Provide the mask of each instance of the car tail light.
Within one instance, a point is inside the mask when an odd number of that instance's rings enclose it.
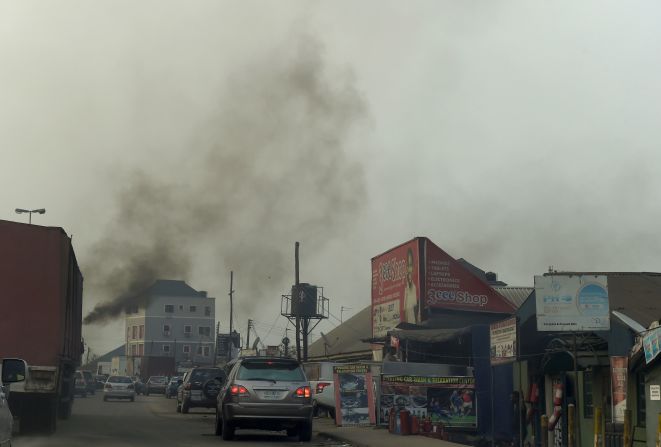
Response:
[[[112,389],[112,385],[107,383],[106,383],[104,387],[106,390],[110,390]]]
[[[308,386],[302,386],[304,387],[299,387],[295,392],[295,397],[304,398],[310,398],[311,396],[311,388]]]
[[[191,384],[189,383],[185,385],[184,384],[184,389],[186,390],[190,390],[191,388]]]
[[[321,382],[316,385],[316,391],[315,391],[317,394],[322,392],[324,389],[326,387],[330,385],[330,383],[326,382]]]
[[[230,389],[230,394],[233,396],[245,397],[249,395],[249,393],[247,389],[243,386],[239,385],[232,385]]]

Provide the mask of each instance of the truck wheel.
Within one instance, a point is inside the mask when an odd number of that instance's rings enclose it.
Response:
[[[234,426],[228,421],[224,418],[222,420],[221,432],[222,430],[222,439],[228,441],[228,440],[232,440],[234,438],[235,430]]]
[[[44,428],[47,434],[51,434],[56,431],[57,421],[57,398],[50,398],[47,404],[43,410],[44,415],[43,418]]]

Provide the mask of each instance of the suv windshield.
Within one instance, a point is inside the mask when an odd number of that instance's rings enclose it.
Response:
[[[190,381],[205,381],[213,379],[217,377],[224,377],[224,372],[220,369],[197,369],[192,371]]]
[[[250,361],[248,362],[243,362],[240,367],[237,378],[243,380],[264,380],[287,381],[305,381],[305,377],[302,370],[298,364],[293,362],[271,361]]]

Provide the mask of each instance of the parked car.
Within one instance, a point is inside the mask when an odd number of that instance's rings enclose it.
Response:
[[[83,377],[85,378],[86,385],[88,394],[94,395],[96,391],[96,381],[92,373],[91,372],[86,370],[82,370]]]
[[[110,375],[104,374],[100,374],[95,376],[95,381],[96,389],[101,390],[103,390],[105,384],[109,376]]]
[[[166,388],[167,384],[167,377],[163,376],[150,376],[146,384],[145,395],[149,396],[151,392],[152,393],[165,393]]]
[[[80,371],[76,371],[74,377],[74,395],[79,395],[84,398],[88,393],[87,389],[88,389],[86,381],[82,372]]]
[[[135,389],[133,380],[128,376],[110,376],[104,386],[104,395],[103,400],[107,402],[110,398],[121,399],[129,399],[132,403],[135,399]]]
[[[165,391],[165,397],[169,399],[169,398],[176,397],[178,388],[182,383],[182,377],[178,376],[174,376],[169,381]]]
[[[188,413],[189,409],[194,407],[215,408],[217,397],[226,375],[222,368],[214,367],[197,367],[186,373],[181,386],[177,394],[177,412]]]
[[[10,411],[8,401],[7,401],[10,383],[25,381],[27,366],[23,360],[17,359],[4,359],[2,362],[2,376],[0,380],[0,446],[11,446],[13,427],[13,416]]]
[[[326,412],[330,418],[335,419],[335,391],[333,382],[331,382],[326,385],[313,394],[313,404],[316,411],[317,415],[322,412]]]
[[[288,436],[298,435],[300,442],[310,442],[312,434],[313,410],[311,395],[311,388],[301,365],[297,360],[277,357],[245,357],[235,362],[217,399],[215,425],[215,434],[221,436],[225,440],[232,440],[236,428],[243,428],[273,430],[286,430]]]

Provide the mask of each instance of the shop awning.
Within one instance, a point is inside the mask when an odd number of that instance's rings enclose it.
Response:
[[[402,341],[408,340],[413,341],[431,343],[439,343],[448,341],[454,339],[459,336],[470,333],[471,329],[470,327],[463,327],[465,328],[445,329],[418,329],[414,330],[410,329],[394,329],[389,331],[389,335],[397,337]]]

